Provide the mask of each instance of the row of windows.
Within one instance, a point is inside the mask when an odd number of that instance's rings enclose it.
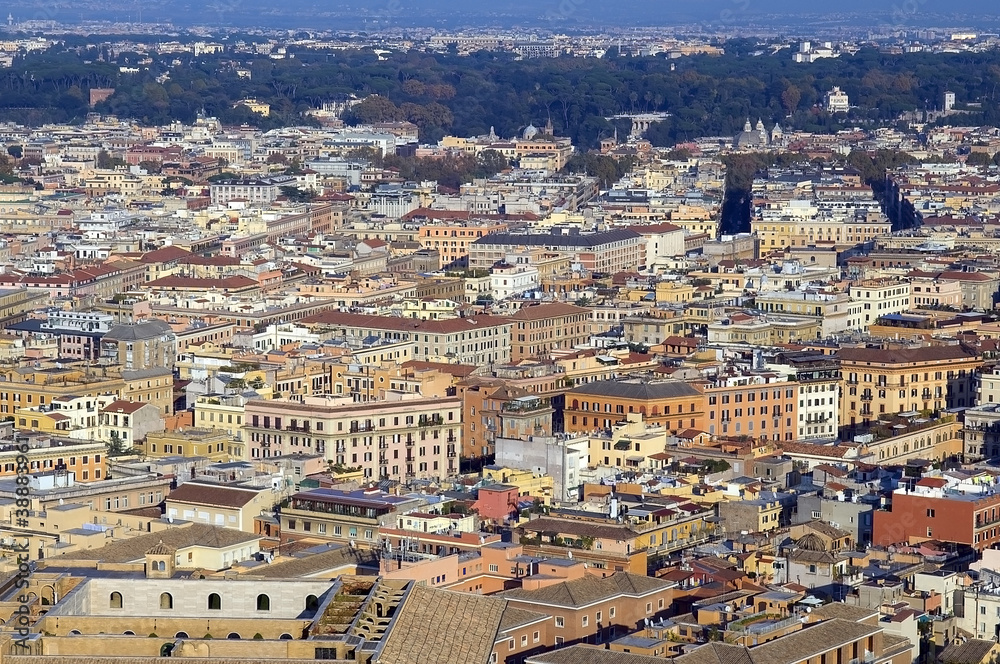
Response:
[[[301,532],[312,532],[313,522],[303,520],[301,523]],[[316,532],[319,534],[328,534],[327,523],[316,523]],[[358,538],[358,528],[354,526],[349,527],[347,536],[351,538]],[[373,529],[364,529],[364,539],[369,540],[374,540],[375,534]],[[331,533],[335,536],[343,536],[343,528],[339,525],[334,525]],[[294,531],[297,529],[298,522],[294,519],[287,520],[287,529]]]
[[[721,403],[726,404],[730,403],[730,398],[735,403],[742,403],[745,395],[741,392],[733,395],[725,394],[721,394]],[[759,394],[759,401],[768,401],[769,390],[764,389]],[[757,399],[757,392],[748,392],[746,395],[746,401],[753,402]],[[719,395],[713,395],[708,396],[708,400],[709,405],[716,405]],[[773,392],[773,397],[776,401],[781,399],[781,390],[776,388]],[[794,394],[794,389],[785,389],[785,398],[793,398]]]
[[[222,610],[222,597],[217,593],[210,593],[207,598],[207,610]],[[111,593],[109,597],[109,609],[125,609],[122,594],[116,591]],[[271,603],[268,594],[259,594],[256,598],[256,611],[270,611]],[[170,593],[165,592],[160,595],[159,604],[160,609],[167,610],[174,608],[173,598]],[[316,596],[310,594],[306,600],[306,610],[315,610],[319,604]],[[164,561],[155,561],[158,570],[163,571],[165,567]]]

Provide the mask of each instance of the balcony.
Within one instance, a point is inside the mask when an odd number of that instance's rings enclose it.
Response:
[[[549,407],[548,402],[534,397],[523,397],[506,403],[502,404],[502,410],[506,412],[511,412],[515,413],[536,411],[545,409]]]
[[[866,392],[861,394],[860,399],[863,401],[872,401],[874,397],[873,398],[873,394],[869,392]]]
[[[351,425],[349,431],[351,433],[359,433],[372,432],[376,430],[376,426],[368,424],[366,425]]]
[[[439,426],[444,423],[442,415],[434,415],[430,417],[421,417],[418,421],[418,426],[422,427],[431,426]]]
[[[789,627],[797,623],[801,623],[801,618],[797,616],[791,616],[783,619],[768,613],[757,613],[737,621],[732,622],[727,625],[726,630],[743,636],[758,636]]]

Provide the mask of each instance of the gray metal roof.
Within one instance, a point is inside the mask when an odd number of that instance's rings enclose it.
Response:
[[[688,383],[677,380],[662,380],[648,381],[640,379],[610,380],[592,382],[574,387],[569,393],[576,394],[582,394],[638,400],[648,400],[700,396],[700,392]]]
[[[578,247],[592,247],[615,242],[638,239],[642,235],[627,229],[613,229],[611,230],[586,234],[528,233],[511,233],[501,232],[491,233],[474,241],[473,244],[482,245],[514,245],[543,246]]]

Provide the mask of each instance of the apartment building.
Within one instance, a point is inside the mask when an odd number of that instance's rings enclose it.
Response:
[[[503,595],[512,605],[525,610],[553,616],[554,643],[557,647],[579,643],[603,643],[634,630],[636,625],[665,615],[669,612],[677,583],[623,571],[601,578],[589,575],[579,579],[571,580],[536,589],[514,589]]]
[[[772,315],[757,317],[739,313],[722,320],[707,323],[708,342],[712,343],[733,344],[747,344],[757,346],[771,346],[812,341],[822,337],[823,323],[819,316],[800,316]]]
[[[850,318],[849,296],[844,293],[830,293],[808,290],[804,291],[772,291],[761,293],[756,297],[755,302],[758,308],[765,312],[791,317],[804,316],[818,319],[820,336],[827,337],[847,330],[851,327]]]
[[[967,409],[964,414],[964,421],[963,436],[966,459],[994,458],[1000,456],[1000,404],[991,401],[983,403],[976,407]]]
[[[230,528],[249,533],[255,532],[254,519],[264,511],[271,511],[283,496],[270,486],[255,488],[237,485],[217,484],[194,480],[185,482],[167,496],[165,502],[165,515],[169,518]]]
[[[566,303],[554,302],[522,306],[516,313],[509,317],[512,322],[511,361],[515,363],[528,358],[548,358],[553,351],[568,350],[588,342],[591,331],[591,313],[589,309]]]
[[[960,344],[914,347],[842,347],[837,352],[845,385],[845,392],[841,400],[840,423],[842,427],[867,427],[881,415],[907,412],[938,411],[949,408],[975,405],[975,379],[982,364],[982,358],[975,350]]]
[[[82,396],[96,397],[110,394],[119,399],[154,404],[162,414],[171,414],[173,409],[173,376],[171,370],[165,367],[154,367],[128,371],[116,366],[96,368],[86,367],[68,367],[56,364],[37,367],[22,367],[9,369],[0,374],[0,414],[12,414],[17,408],[51,405],[55,400]]]
[[[840,424],[839,415],[840,411],[841,383],[840,363],[836,357],[815,351],[781,352],[767,364],[767,368],[787,375],[789,381],[794,381],[798,392],[796,440],[828,440],[837,437]]]
[[[865,331],[880,318],[886,315],[903,313],[909,310],[911,306],[911,287],[909,282],[892,279],[875,279],[852,282],[848,291],[851,300],[859,309],[850,328]]]
[[[303,322],[324,330],[356,346],[371,336],[393,342],[415,342],[412,359],[417,360],[478,365],[509,362],[511,358],[511,334],[513,323],[504,317],[481,316],[440,320],[424,320],[386,316],[373,316],[335,311],[328,311],[304,319]]]
[[[419,227],[416,241],[425,249],[438,251],[439,268],[460,269],[469,267],[469,244],[491,233],[507,231],[509,224],[502,222],[478,221],[470,221],[466,223],[447,223],[425,224]]]
[[[503,438],[520,439],[535,435],[552,436],[553,409],[549,399],[512,386],[502,379],[484,379],[472,376],[458,384],[457,393],[463,404],[462,426],[463,430],[461,454],[462,458],[476,458],[492,455],[495,450],[495,440],[499,437]]]
[[[296,180],[294,176],[280,175],[252,180],[239,180],[235,179],[223,180],[212,184],[210,188],[211,201],[212,205],[226,205],[234,199],[242,199],[251,204],[264,205],[271,203],[279,196],[281,186],[295,186]]]
[[[869,662],[873,664],[910,664],[915,646],[906,638],[886,633],[881,623],[868,620],[855,621],[851,619],[831,618],[802,628],[785,635],[751,647],[727,643],[709,643],[677,658],[678,664],[717,664],[721,662],[740,661],[767,662],[771,664],[817,664],[836,662]]]
[[[957,484],[940,477],[926,477],[917,481],[913,487],[904,486],[894,491],[892,496],[891,511],[879,510],[874,512],[873,545],[886,546],[902,542],[917,542],[931,539],[968,545],[978,550],[990,548],[1000,542],[1000,494],[993,491],[991,485],[964,483]]]
[[[543,248],[550,251],[570,254],[588,272],[611,273],[637,269],[643,262],[642,235],[627,229],[616,229],[591,233],[581,233],[576,229],[566,229],[555,227],[548,233],[520,233],[498,232],[477,239],[469,245],[469,268],[488,268],[513,253],[523,253],[534,248]]]
[[[107,448],[105,442],[54,438],[48,435],[31,433],[17,433],[13,439],[0,444],[0,479],[18,477],[18,457],[23,454],[27,459],[27,472],[32,473],[62,471],[73,474],[77,482],[92,482],[107,477]],[[27,452],[21,452],[23,444],[28,446]]]
[[[629,379],[597,381],[574,386],[567,391],[564,398],[564,431],[569,432],[588,432],[597,429],[610,429],[617,423],[625,420],[628,413],[640,413],[648,424],[661,426],[668,430],[675,431],[692,428],[704,430],[706,426],[706,397],[699,389],[685,382],[671,379],[652,380],[635,378]]]
[[[281,534],[282,542],[296,541],[305,538],[336,541],[343,543],[353,542],[363,547],[378,546],[380,527],[395,527],[397,515],[418,508],[417,502],[411,498],[394,496],[378,490],[354,491],[343,491],[332,489],[314,489],[293,494],[287,506],[281,509]]]
[[[167,431],[162,431],[148,434],[139,446],[145,456],[151,459],[162,459],[177,456],[203,457],[215,462],[223,462],[248,459],[244,442],[235,440],[224,430],[193,427]]]
[[[793,440],[798,432],[798,384],[789,381],[787,376],[773,373],[748,373],[723,374],[704,386],[707,431],[712,435],[729,436],[747,436],[760,440]]]
[[[435,479],[453,475],[458,469],[458,452],[461,448],[462,422],[462,402],[458,397],[427,398],[399,393],[389,393],[385,401],[355,403],[352,398],[327,395],[303,397],[301,401],[282,399],[254,399],[247,402],[245,412],[245,430],[250,460],[298,453],[323,455],[331,464],[361,469],[364,477],[370,479],[390,479],[402,482],[414,479]]]

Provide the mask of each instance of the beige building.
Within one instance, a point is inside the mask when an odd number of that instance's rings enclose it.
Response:
[[[219,527],[230,528],[250,533],[255,532],[254,518],[265,511],[271,511],[283,496],[272,487],[254,488],[237,485],[223,485],[198,481],[186,481],[168,495],[165,502],[165,514],[168,518],[214,525]]]
[[[840,423],[842,427],[868,426],[882,415],[928,411],[936,412],[948,408],[974,405],[976,396],[974,389],[976,376],[982,364],[982,358],[975,350],[957,344],[908,348],[902,347],[843,347],[838,351],[845,387],[841,401]]]
[[[849,293],[852,309],[856,308],[856,312],[852,317],[855,321],[851,328],[865,331],[884,315],[903,313],[909,310],[911,306],[911,286],[909,282],[892,279],[874,279],[854,282],[849,287]]]
[[[333,464],[345,467],[362,467],[365,478],[398,480],[443,478],[457,472],[462,426],[462,400],[457,397],[422,398],[416,395],[387,391],[385,400],[360,403],[349,397],[321,396],[304,398],[300,401],[281,399],[248,401],[246,408],[246,434],[251,460],[295,453],[321,454]]]
[[[246,443],[241,440],[234,440],[226,431],[219,429],[188,428],[169,431],[163,431],[147,434],[145,441],[140,444],[143,454],[151,458],[161,458],[174,456],[205,457],[213,461],[223,462],[246,459]]]

